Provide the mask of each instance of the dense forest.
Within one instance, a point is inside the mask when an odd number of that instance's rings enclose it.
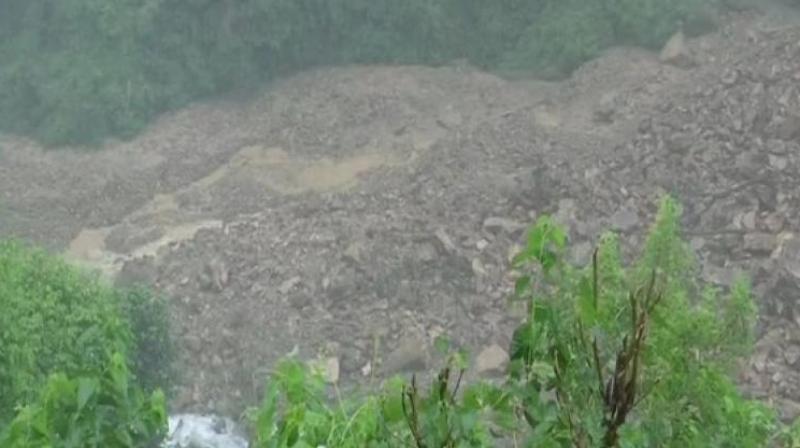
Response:
[[[113,2],[98,0],[3,0],[0,28],[0,130],[32,136],[48,144],[95,143],[108,136],[130,137],[142,129],[156,114],[185,105],[192,100],[237,89],[252,89],[280,75],[320,65],[363,63],[400,64],[440,64],[461,58],[484,69],[531,72],[543,77],[560,77],[612,44],[629,44],[657,48],[684,22],[687,32],[700,33],[713,27],[717,0],[604,0],[596,2],[552,0],[506,0],[491,2],[472,0],[415,0],[400,2],[388,0],[193,0],[179,3],[163,0],[128,0]]]

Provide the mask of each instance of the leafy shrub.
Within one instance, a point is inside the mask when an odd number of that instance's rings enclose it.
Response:
[[[585,61],[595,57],[614,42],[614,32],[611,22],[605,17],[603,8],[599,2],[576,1],[551,2],[538,14],[533,22],[523,32],[514,48],[505,54],[500,69],[511,70],[531,70],[546,78],[558,78],[572,71]]]
[[[622,267],[616,238],[608,233],[602,240],[591,269],[576,269],[561,262],[566,236],[545,217],[531,233],[527,247],[514,262],[520,269],[532,262],[539,265],[541,274],[521,276],[517,290],[530,301],[530,319],[516,331],[512,353],[522,390],[553,390],[558,399],[544,407],[535,397],[528,397],[530,414],[551,416],[535,425],[540,431],[543,424],[553,437],[565,433],[579,446],[723,446],[760,447],[776,428],[774,412],[760,403],[743,399],[731,380],[735,361],[751,348],[756,313],[746,282],[740,281],[724,299],[716,290],[698,286],[693,256],[679,234],[680,206],[666,198],[639,259],[628,270]]]
[[[506,381],[498,386],[483,382],[464,387],[460,380],[466,365],[462,354],[453,355],[427,392],[400,379],[391,380],[381,392],[360,401],[328,406],[324,381],[297,362],[287,360],[273,375],[261,407],[252,413],[257,447],[339,446],[344,447],[495,447],[500,439],[531,447],[764,446],[770,438],[796,444],[796,426],[779,430],[773,411],[759,402],[744,400],[731,380],[735,360],[751,348],[756,313],[746,282],[740,281],[724,298],[715,290],[697,285],[693,258],[679,234],[680,206],[666,198],[638,261],[624,268],[615,235],[605,234],[589,267],[577,267],[564,262],[567,235],[549,217],[542,217],[529,234],[527,246],[513,261],[519,277],[515,297],[528,303],[529,318],[515,331],[510,349],[511,360]]]
[[[254,430],[254,448],[325,446],[347,448],[374,447],[448,447],[452,446],[479,447],[493,446],[492,429],[496,427],[511,427],[513,420],[513,400],[503,389],[483,382],[459,390],[465,365],[454,355],[426,392],[414,380],[409,384],[399,378],[392,379],[382,392],[362,399],[341,400],[334,406],[327,405],[324,380],[320,374],[295,361],[284,361],[277,369],[268,385],[263,404],[250,414]]]
[[[155,298],[145,290],[117,291],[96,278],[88,275],[46,252],[15,242],[0,242],[0,325],[0,423],[8,421],[17,406],[29,403],[38,396],[38,392],[50,375],[59,372],[71,378],[78,376],[99,376],[107,366],[110,353],[121,353],[135,370],[137,380],[148,392],[160,387],[167,389],[172,383],[172,344],[168,331],[168,319],[164,300]]]
[[[51,373],[62,372],[70,376],[100,373],[107,363],[109,351],[127,353],[132,344],[133,338],[129,326],[120,314],[114,292],[97,281],[90,279],[64,262],[41,251],[12,242],[0,242],[0,316],[0,422],[6,421],[17,405],[28,403],[38,395],[38,391]]]
[[[155,448],[165,435],[167,424],[166,408],[164,395],[158,390],[149,397],[145,397],[141,389],[131,382],[124,355],[115,354],[110,357],[109,365],[101,376],[82,376],[72,380],[63,374],[53,374],[46,383],[37,401],[22,408],[9,426],[0,432],[0,446],[8,448],[33,448],[46,447],[69,448],[97,447],[112,448]]]
[[[127,0],[112,2],[101,0],[2,0],[0,20],[0,129],[33,136],[48,144],[96,143],[109,136],[132,137],[158,113],[182,106],[195,99],[236,89],[249,89],[280,75],[323,64],[374,63],[436,64],[463,57],[484,68],[527,69],[550,76],[563,75],[610,45],[621,42],[652,47],[659,45],[675,30],[679,20],[707,22],[708,10],[722,0],[602,0],[598,1],[506,0],[491,2],[469,0],[195,0],[177,5],[161,0]]]

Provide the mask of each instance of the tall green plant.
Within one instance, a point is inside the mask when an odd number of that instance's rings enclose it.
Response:
[[[167,422],[165,396],[158,390],[147,398],[142,391],[131,379],[125,356],[114,353],[105,372],[97,376],[83,376],[72,379],[61,373],[51,375],[36,401],[20,409],[14,420],[4,429],[0,431],[0,446],[7,448],[156,448],[166,434]]]
[[[746,283],[740,281],[725,298],[711,288],[698,289],[694,281],[692,256],[679,234],[680,207],[668,197],[663,203],[640,258],[630,270],[622,268],[615,237],[605,236],[590,269],[569,267],[560,256],[565,248],[565,235],[547,218],[540,221],[529,237],[528,247],[514,260],[517,267],[539,266],[538,274],[524,274],[518,282],[518,294],[530,303],[530,317],[515,333],[512,355],[515,365],[514,386],[524,398],[528,422],[535,432],[580,446],[724,446],[761,447],[775,429],[774,413],[764,405],[741,398],[730,377],[735,360],[750,348],[756,313]],[[544,403],[538,399],[542,392],[552,392],[556,398]]]
[[[128,354],[134,340],[128,324],[121,316],[114,291],[45,252],[13,242],[0,242],[0,358],[0,422],[6,422],[16,407],[34,400],[50,373],[63,372],[68,375],[100,372],[107,364],[109,350]]]

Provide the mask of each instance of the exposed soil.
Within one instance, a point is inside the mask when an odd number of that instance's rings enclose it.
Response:
[[[433,366],[432,340],[442,333],[478,354],[495,344],[506,348],[517,317],[506,301],[511,287],[506,265],[526,226],[537,215],[550,212],[569,227],[575,260],[585,260],[600,232],[611,227],[624,234],[629,248],[639,247],[663,191],[673,193],[686,207],[685,228],[702,262],[704,279],[725,287],[738,269],[751,274],[764,317],[757,351],[741,378],[743,386],[755,396],[775,401],[786,418],[800,414],[800,288],[800,29],[777,25],[763,15],[741,15],[729,17],[717,33],[688,41],[693,66],[681,68],[660,62],[657,54],[621,47],[584,66],[565,82],[510,81],[466,67],[355,67],[317,70],[279,82],[249,100],[207,102],[164,117],[134,141],[110,143],[98,150],[65,149],[47,152],[28,141],[11,137],[0,138],[0,234],[29,239],[106,273],[120,283],[145,282],[170,296],[185,375],[176,409],[234,413],[257,400],[261,382],[276,359],[288,355],[326,359],[343,382],[353,383],[393,373],[425,370]]]

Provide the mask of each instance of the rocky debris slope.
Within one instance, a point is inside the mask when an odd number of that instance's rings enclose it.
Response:
[[[751,370],[741,379],[756,396],[779,398],[785,416],[795,415],[800,383],[793,366],[800,361],[800,322],[797,305],[800,256],[798,209],[798,92],[800,65],[797,31],[761,29],[752,17],[741,16],[710,36],[686,40],[693,62],[690,69],[661,64],[657,55],[634,49],[616,49],[584,67],[565,83],[527,85],[472,71],[410,67],[362,67],[319,70],[288,79],[242,105],[234,102],[200,105],[165,118],[135,142],[113,144],[100,154],[47,153],[16,139],[4,139],[0,177],[1,231],[62,247],[81,229],[115,225],[103,242],[106,249],[129,253],[169,232],[169,227],[206,219],[218,224],[161,247],[157,254],[126,262],[118,282],[147,282],[170,296],[185,375],[176,409],[233,415],[258,401],[263,382],[275,360],[288,355],[320,359],[332,381],[363,384],[390,374],[426,371],[437,363],[431,341],[443,333],[476,354],[476,374],[492,375],[506,363],[508,339],[518,317],[506,301],[512,286],[506,266],[527,225],[544,212],[552,214],[569,228],[574,260],[585,262],[599,233],[609,227],[622,233],[629,249],[638,248],[662,192],[674,193],[686,207],[686,229],[701,258],[704,278],[725,287],[738,268],[752,274],[765,316]],[[313,165],[354,160],[357,181],[344,188],[295,188],[280,192],[271,187],[316,181],[307,174],[282,185],[281,157]],[[376,149],[393,161],[360,170],[360,156]]]
[[[620,118],[620,129],[631,129],[627,142],[603,149],[576,135],[575,129],[553,128],[536,107],[521,107],[462,126],[457,121],[412,165],[403,170],[385,169],[363,176],[360,186],[345,192],[287,198],[269,204],[254,215],[232,219],[222,229],[202,231],[192,243],[175,248],[152,272],[152,280],[175,297],[190,371],[182,405],[225,410],[231,400],[257,395],[259,378],[277,358],[290,354],[334,360],[336,379],[362,382],[373,376],[426,370],[436,361],[430,349],[433,338],[444,333],[476,353],[485,375],[497,370],[508,355],[501,352],[516,321],[506,302],[511,284],[506,275],[508,258],[537,214],[551,213],[568,226],[574,245],[572,258],[585,261],[597,235],[608,227],[621,232],[629,249],[639,247],[661,194],[672,193],[686,206],[685,226],[693,247],[699,252],[705,280],[726,287],[738,269],[751,274],[765,316],[758,351],[743,381],[756,396],[779,400],[784,417],[794,416],[798,381],[795,369],[798,327],[794,306],[797,297],[798,169],[798,135],[792,124],[797,112],[798,38],[792,31],[775,35],[735,35],[738,49],[712,59],[701,48],[694,53],[704,64],[691,73],[691,82],[672,84],[657,103],[634,90],[618,92],[615,103],[643,113]],[[669,68],[652,76],[681,76]]]
[[[800,413],[797,401],[800,397],[800,268],[800,124],[800,29],[785,29],[774,33],[754,33],[749,36],[750,48],[737,61],[696,79],[695,87],[678,92],[660,106],[660,112],[640,122],[638,135],[590,168],[595,181],[592,205],[579,203],[579,221],[596,218],[591,210],[599,208],[609,211],[603,214],[622,230],[631,229],[646,216],[651,216],[654,193],[665,192],[673,194],[686,206],[685,226],[693,248],[699,252],[705,280],[723,287],[729,286],[739,271],[751,276],[763,315],[757,351],[743,380],[755,396],[777,401],[784,416],[791,419]]]

